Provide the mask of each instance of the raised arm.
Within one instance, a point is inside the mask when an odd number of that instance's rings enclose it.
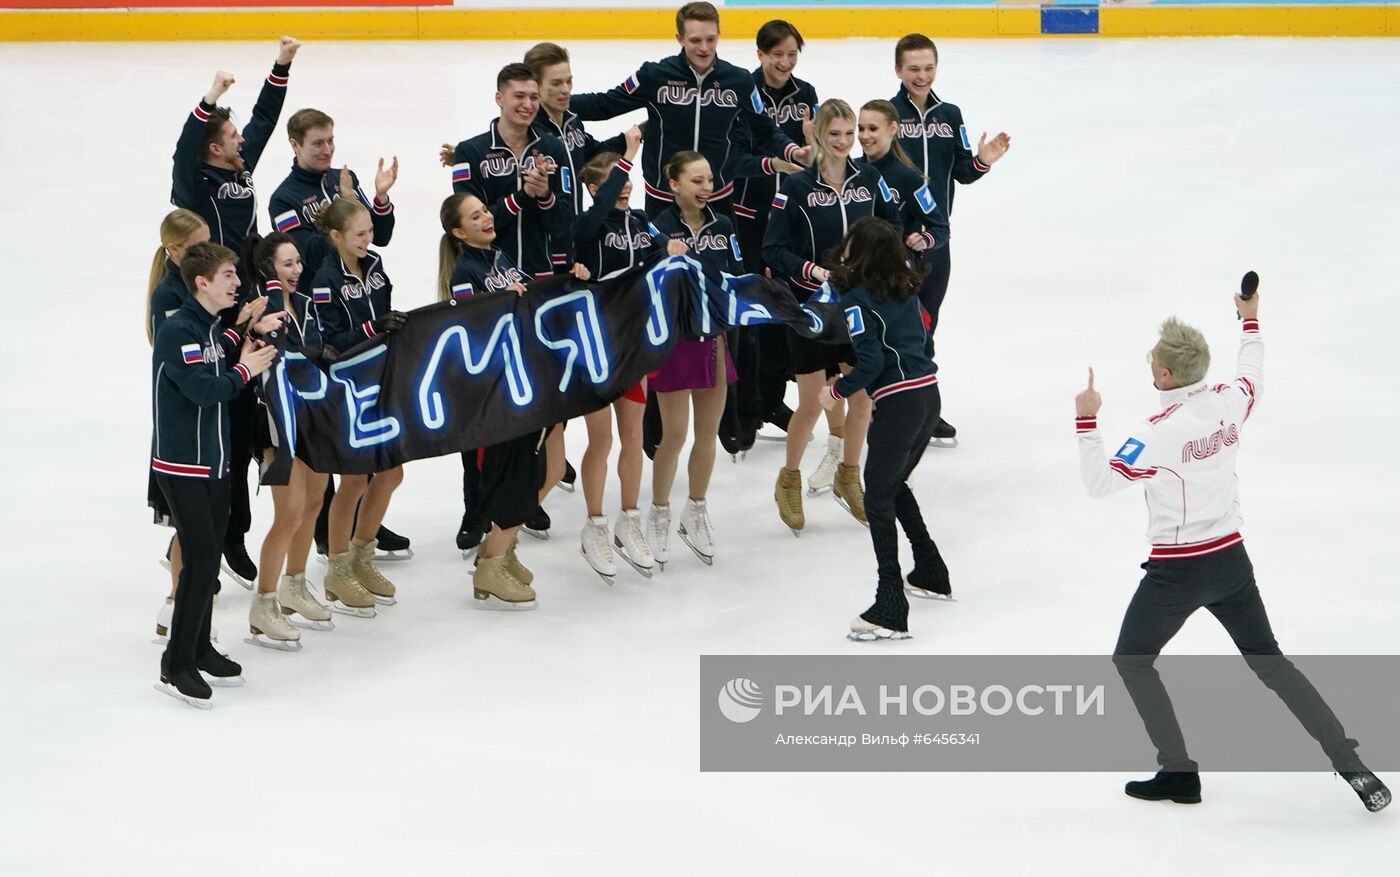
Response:
[[[1102,403],[1101,396],[1094,388],[1094,374],[1090,368],[1088,387],[1076,396],[1076,431],[1078,435],[1081,475],[1091,497],[1103,497],[1119,491],[1134,483],[1155,477],[1159,469],[1152,463],[1153,453],[1150,424],[1145,424],[1125,441],[1111,459],[1107,456],[1097,424],[1097,415]]]
[[[234,84],[235,80],[232,74],[221,70],[216,73],[211,87],[186,119],[177,143],[173,157],[171,202],[177,206],[192,209],[203,200],[199,193],[201,177],[200,170],[204,157],[201,153],[201,146],[208,123],[220,97]]]
[[[645,64],[624,82],[605,92],[571,95],[569,108],[585,121],[609,119],[646,106],[645,94],[651,91],[646,86],[649,81],[649,64]]]
[[[278,56],[253,108],[250,120],[243,132],[245,141],[242,153],[244,163],[249,171],[253,171],[269,140],[275,131],[285,100],[290,68],[292,61],[300,47],[300,42],[284,35],[281,39]]]

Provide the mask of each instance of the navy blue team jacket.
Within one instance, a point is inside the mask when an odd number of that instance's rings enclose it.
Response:
[[[364,278],[362,282],[345,264],[337,251],[331,250],[316,272],[311,285],[311,296],[323,341],[342,352],[379,333],[374,323],[391,310],[392,284],[384,270],[379,255],[372,251],[358,261]]]
[[[592,204],[577,220],[575,234],[576,260],[587,267],[593,280],[601,280],[641,264],[665,244],[665,239],[649,220],[644,211],[635,209],[621,210],[615,206],[627,181],[633,165],[621,158],[600,186]]]
[[[714,177],[713,201],[725,198],[733,193],[733,183],[725,181],[735,143],[744,144],[748,138],[733,129],[745,122],[752,126],[754,146],[767,155],[781,155],[789,160],[798,146],[764,113],[762,100],[748,71],[716,57],[707,74],[696,74],[682,52],[657,62],[647,62],[621,84],[604,93],[573,95],[570,107],[584,120],[603,120],[645,107],[647,114],[643,171],[647,196],[666,201],[674,201],[666,180],[665,165],[677,151],[694,150],[708,158]]]
[[[865,389],[875,401],[889,395],[937,383],[937,367],[929,355],[930,341],[922,319],[918,295],[910,295],[900,300],[877,301],[867,288],[857,287],[843,293],[841,298],[856,359],[853,370],[836,381],[831,394],[840,399]]]
[[[240,253],[246,236],[257,231],[256,193],[253,184],[253,172],[276,126],[285,98],[290,65],[275,64],[266,80],[254,106],[250,120],[243,130],[245,142],[241,155],[244,171],[233,171],[207,165],[200,154],[200,145],[214,106],[201,100],[186,120],[178,140],[173,158],[171,204],[192,210],[204,218],[210,229],[212,241]]]
[[[904,149],[929,182],[932,193],[938,205],[935,212],[935,220],[946,228],[949,224],[954,194],[954,182],[969,184],[981,178],[990,169],[976,158],[959,107],[943,102],[930,92],[927,109],[920,113],[905,89],[901,88],[898,94],[891,99],[900,116],[898,139]]]
[[[572,253],[573,212],[572,207],[576,182],[570,170],[570,159],[563,143],[533,124],[529,130],[530,139],[519,161],[498,134],[498,120],[493,120],[489,131],[457,144],[452,161],[453,192],[472,192],[486,204],[493,215],[498,245],[520,269],[533,277],[567,271]],[[553,159],[560,169],[550,175],[550,195],[542,200],[530,196],[523,190],[522,173],[546,157]]]
[[[332,168],[320,173],[303,169],[293,162],[290,174],[275,190],[269,203],[269,211],[274,229],[288,234],[295,242],[305,267],[300,285],[306,288],[314,273],[332,247],[328,234],[315,226],[316,218],[322,210],[339,197],[339,168]],[[392,202],[370,201],[361,190],[357,176],[350,171],[357,199],[370,211],[373,230],[373,246],[383,247],[391,242],[396,220]]]
[[[243,392],[251,378],[248,368],[232,362],[237,356],[244,338],[238,331],[220,327],[217,315],[211,314],[191,295],[181,308],[164,320],[156,336],[152,357],[153,381],[153,428],[150,469],[163,476],[216,479],[226,476],[231,450],[228,403]]]

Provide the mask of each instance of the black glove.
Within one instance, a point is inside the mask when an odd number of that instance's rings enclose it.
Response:
[[[407,315],[398,311],[391,311],[376,320],[374,325],[376,332],[385,333],[393,333],[403,329],[407,319]]]

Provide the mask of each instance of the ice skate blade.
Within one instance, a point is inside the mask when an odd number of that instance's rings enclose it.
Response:
[[[308,619],[298,614],[292,613],[286,613],[284,610],[284,615],[289,623],[300,629],[322,631],[334,631],[334,625],[333,621],[329,619],[323,620],[316,620]]]
[[[226,562],[221,561],[221,569],[230,579],[240,585],[247,590],[253,590],[254,584],[252,581],[245,579],[232,570]]]
[[[596,574],[610,587],[615,585],[616,572],[615,568],[612,573],[608,573],[595,567],[588,560],[587,555],[581,545],[579,555],[584,558],[590,569]]]
[[[958,438],[931,438],[927,447],[943,449],[954,449],[958,447]]]
[[[392,596],[386,597],[378,595],[374,595],[374,599],[377,605],[386,606],[396,605],[397,601],[396,597]]]
[[[297,652],[302,650],[302,643],[298,640],[290,640],[284,641],[276,640],[263,634],[255,634],[244,638],[245,643],[273,650],[288,652]]]
[[[576,485],[562,480],[558,481],[556,486],[561,490],[568,493],[574,493],[576,490]]]
[[[807,492],[807,496],[812,497],[821,495],[832,491],[831,485],[819,486],[809,485]]]
[[[473,588],[473,592],[475,607],[482,610],[509,611],[529,611],[537,608],[537,601],[533,600],[521,602],[512,602],[504,600],[489,592]]]
[[[241,687],[245,684],[245,680],[243,676],[239,675],[228,677],[216,677],[202,671],[199,671],[207,684],[213,687],[228,688]]]
[[[869,525],[868,521],[862,521],[854,515],[850,507],[840,496],[833,493],[833,495],[838,505],[846,511],[855,520],[868,530],[869,529]]]
[[[681,539],[704,564],[708,566],[713,566],[714,559],[712,555],[707,556],[703,553],[691,543],[685,531],[682,529],[677,531]]]
[[[730,454],[732,462],[736,464],[745,460],[749,451],[745,450]]]
[[[649,579],[653,577],[654,568],[641,566],[628,557],[621,551],[616,552],[632,569],[645,578]]]
[[[548,541],[550,537],[550,530],[535,530],[528,527],[522,527],[523,532],[537,539],[544,541]]]
[[[332,611],[353,617],[366,618],[375,618],[377,613],[375,607],[353,607],[347,606],[338,602],[333,602],[330,607]]]
[[[872,631],[849,631],[846,638],[851,641],[864,643],[886,641],[895,641],[911,639],[911,635],[904,631],[895,631],[883,628],[878,628]]]
[[[413,550],[410,548],[393,551],[376,550],[374,560],[377,562],[397,562],[409,560],[414,556]]]
[[[213,707],[210,699],[202,699],[190,697],[183,694],[172,684],[163,683],[158,681],[153,687],[158,691],[186,704],[191,707],[202,710],[209,710]]]
[[[161,567],[168,571],[170,570],[170,562],[168,558],[162,557],[159,562]]]
[[[937,592],[917,587],[906,583],[904,587],[905,591],[908,595],[921,599],[949,602],[958,602],[951,594],[941,594]]]
[[[481,544],[464,549],[459,549],[464,560],[471,560],[476,557]]]

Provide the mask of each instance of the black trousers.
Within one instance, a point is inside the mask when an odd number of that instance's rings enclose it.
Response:
[[[251,463],[257,420],[267,415],[260,407],[250,385],[228,407],[230,422],[230,453],[228,483],[230,487],[230,505],[225,539],[241,542],[251,528],[251,513],[248,471]]]
[[[921,304],[931,317],[930,333],[937,328],[940,309],[946,295],[950,277],[950,243],[923,254],[925,274],[918,293]]]
[[[1189,757],[1169,696],[1154,665],[1157,654],[1197,609],[1204,607],[1220,622],[1259,679],[1276,694],[1324,750],[1336,770],[1355,769],[1357,741],[1347,738],[1340,722],[1307,678],[1280,652],[1254,578],[1252,565],[1242,543],[1219,552],[1196,558],[1145,562],[1146,573],[1125,612],[1113,660],[1158,752],[1158,762],[1165,771],[1195,771],[1198,765]]]
[[[183,565],[174,603],[168,642],[161,659],[162,672],[169,674],[196,669],[198,658],[212,649],[209,639],[212,611],[212,602],[229,515],[230,483],[228,479],[198,479],[157,475],[156,479],[170,509],[182,551]]]
[[[880,399],[875,407],[867,439],[868,452],[864,470],[866,512],[877,565],[877,587],[875,604],[861,616],[867,621],[896,631],[907,631],[908,601],[903,589],[903,576],[899,563],[897,521],[911,543],[916,565],[938,556],[938,550],[924,523],[917,501],[906,481],[918,464],[938,423],[941,404],[937,383],[926,387],[897,393]]]
[[[479,450],[463,451],[461,455],[463,471],[462,487],[463,493],[464,513],[465,517],[471,517],[476,511],[481,491],[482,474],[478,462]]]
[[[532,517],[539,506],[538,493],[544,482],[543,445],[550,431],[546,428],[482,449],[479,460],[480,478],[476,512],[503,530],[521,525]]]

